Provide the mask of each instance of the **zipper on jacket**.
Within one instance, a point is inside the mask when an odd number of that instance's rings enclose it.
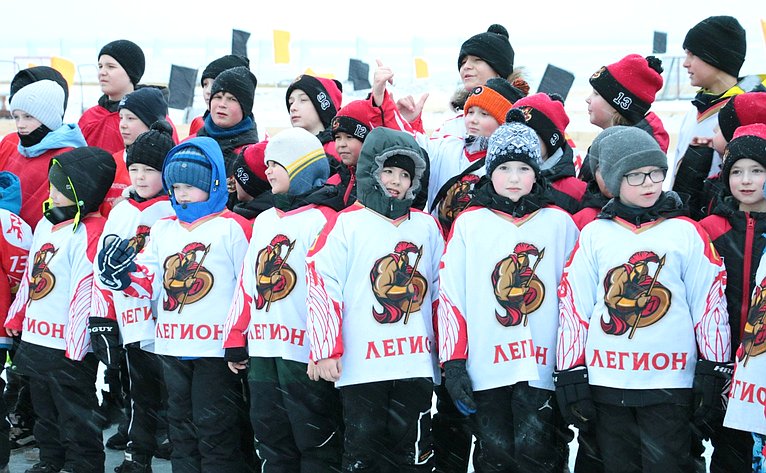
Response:
[[[742,283],[741,310],[738,331],[741,339],[747,319],[750,302],[750,275],[755,222],[748,212],[745,211],[746,227],[744,253]]]

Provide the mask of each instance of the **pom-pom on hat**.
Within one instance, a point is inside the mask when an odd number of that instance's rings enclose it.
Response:
[[[683,43],[683,48],[714,67],[732,76],[737,77],[745,59],[747,47],[746,32],[737,19],[731,16],[712,16],[703,20],[688,31]]]
[[[720,110],[718,116],[719,127],[724,138],[728,143],[732,140],[735,130],[741,126],[759,123],[766,123],[766,92],[747,92],[747,93],[736,95],[730,98],[727,102]]]
[[[126,149],[126,165],[128,168],[133,164],[144,164],[162,172],[164,160],[168,153],[175,145],[172,136],[172,127],[166,120],[158,120],[152,124],[149,130],[140,134],[130,146]]]
[[[318,138],[308,131],[298,126],[281,131],[268,141],[264,156],[264,164],[273,161],[285,168],[290,178],[290,186],[287,194],[299,195],[324,184],[329,176],[330,167],[322,145]]]
[[[240,185],[250,196],[255,197],[270,189],[270,185],[265,174],[266,167],[264,159],[267,142],[263,141],[258,143],[250,145],[241,153],[237,157],[234,164],[234,176],[236,180]]]
[[[602,67],[593,74],[589,80],[592,87],[621,115],[633,125],[645,117],[655,99],[656,94],[663,87],[663,80],[661,74],[663,70],[661,60],[653,56],[643,57],[637,54],[630,54],[613,64]]]
[[[20,70],[13,78],[9,87],[11,101],[14,94],[24,87],[38,81],[45,80],[51,80],[60,85],[64,92],[64,111],[66,110],[68,102],[69,90],[68,84],[66,80],[60,72],[48,66],[36,66]]]
[[[63,90],[60,85],[53,81],[47,79],[32,83],[22,88],[11,98],[10,111],[20,110],[30,115],[39,121],[50,130],[55,130],[62,126],[63,122],[64,105],[65,95]]]
[[[530,165],[534,170],[536,175],[539,175],[540,167],[543,163],[539,139],[536,132],[524,123],[522,119],[518,121],[514,120],[503,124],[490,136],[485,161],[486,176],[491,176],[496,167],[503,163],[511,161],[519,161]]]
[[[375,120],[375,115],[371,108],[367,100],[355,100],[342,107],[333,118],[331,122],[331,130],[334,137],[337,132],[344,132],[364,142],[367,135],[373,128],[373,120]]]
[[[136,44],[128,40],[117,40],[109,43],[102,47],[98,55],[99,60],[102,55],[108,55],[115,59],[125,71],[134,86],[138,84],[145,71],[145,57],[141,48]]]
[[[510,43],[507,29],[501,25],[494,24],[489,27],[487,31],[473,36],[464,42],[461,47],[457,63],[459,71],[466,56],[470,55],[478,57],[487,62],[496,73],[503,78],[507,79],[513,71],[514,65],[514,51]]]
[[[732,139],[728,144],[724,153],[721,175],[721,180],[725,188],[730,191],[729,183],[729,179],[733,165],[740,159],[751,159],[757,162],[766,169],[766,124],[762,123],[756,123],[743,126],[737,128],[733,135]]]
[[[257,85],[257,80],[255,76],[247,67],[240,66],[225,70],[216,77],[211,89],[211,102],[214,95],[220,92],[228,92],[236,97],[242,110],[244,117],[252,116],[252,112],[255,92]]]
[[[338,80],[323,78],[304,74],[299,76],[291,83],[286,92],[286,105],[289,113],[290,108],[289,97],[296,88],[306,93],[314,106],[324,127],[326,128],[330,127],[332,118],[336,115],[341,106],[342,100],[342,85]]]
[[[211,163],[207,156],[199,149],[195,147],[186,147],[176,152],[173,156],[173,160],[168,163],[163,171],[165,180],[169,186],[179,183],[193,186],[206,192],[210,192],[212,181],[213,172]]]
[[[118,110],[127,109],[133,113],[148,127],[158,120],[164,120],[168,113],[168,106],[163,94],[158,88],[146,86],[148,87],[142,87],[124,96],[119,103]]]
[[[667,158],[657,142],[650,134],[643,130],[632,126],[614,126],[606,129],[595,138],[591,146],[591,153],[597,154],[598,166],[606,186],[610,193],[616,197],[619,196],[620,187],[624,175],[636,169],[649,166],[655,166],[664,169],[668,169]]]
[[[215,79],[222,72],[226,70],[241,66],[244,67],[249,68],[249,59],[244,56],[230,54],[223,56],[212,61],[206,66],[202,73],[200,80],[200,85],[204,87],[204,83],[205,79]]]
[[[466,101],[463,109],[467,112],[472,106],[477,106],[488,112],[499,124],[504,123],[506,115],[513,104],[524,96],[523,93],[506,80],[498,77],[489,79],[484,86],[478,86],[474,88]]]
[[[513,109],[520,109],[523,113],[524,122],[538,133],[547,147],[549,156],[566,144],[565,132],[570,120],[565,110],[562,97],[557,94],[536,93],[514,102]]]

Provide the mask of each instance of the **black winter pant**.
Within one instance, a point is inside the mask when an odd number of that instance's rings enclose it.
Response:
[[[250,416],[258,446],[258,453],[263,461],[262,472],[267,473],[327,473],[340,471],[342,442],[340,394],[331,382],[310,380],[306,374],[307,364],[278,358],[252,357],[250,361],[248,378],[251,398]]]
[[[441,384],[434,387],[436,398],[436,412],[433,416],[432,425],[434,448],[435,473],[465,473],[468,468],[472,438],[469,418],[461,414],[455,406],[453,401],[445,387]]]
[[[240,376],[232,373],[222,358],[200,358],[185,360],[163,355],[163,372],[168,392],[168,412],[169,434],[173,446],[171,464],[174,473],[239,473],[247,470],[241,445],[240,412],[245,404],[242,392],[242,381]]]
[[[40,460],[59,468],[65,465],[77,473],[103,473],[105,458],[102,433],[94,418],[94,412],[98,405],[95,388],[98,361],[89,353],[81,363],[83,370],[75,380],[64,380],[60,377],[48,376],[30,376],[30,388],[33,406],[37,415],[34,430],[34,434],[39,446]]]
[[[596,433],[604,465],[604,470],[610,473],[688,473],[690,469],[691,424],[690,423],[691,409],[689,405],[667,403],[638,407],[624,407],[596,402],[597,413],[596,426]]]
[[[5,389],[5,381],[0,377],[0,467],[8,464],[10,456],[10,443],[9,439],[10,431],[10,425],[8,421],[8,409],[2,394]],[[4,369],[7,356],[7,349],[0,349],[0,375],[1,375]]]
[[[371,472],[378,473],[431,472],[433,467],[433,453],[431,431],[431,407],[434,384],[430,378],[411,378],[407,379],[359,384],[340,387],[345,431],[343,465],[343,472]]]
[[[524,381],[515,385],[474,392],[474,396],[477,406],[477,411],[473,416],[474,434],[477,438],[477,452],[474,456],[474,466],[477,473],[503,472],[512,473],[520,472],[553,473],[557,465],[560,465],[559,450],[555,448],[556,434],[556,403],[554,392],[531,387]]]
[[[126,452],[132,454],[133,458],[144,463],[151,463],[151,458],[156,449],[156,434],[158,425],[161,421],[159,414],[162,404],[164,378],[162,371],[162,363],[159,356],[131,345],[126,348],[126,363],[128,368],[130,385],[130,421],[128,429],[128,444]]]

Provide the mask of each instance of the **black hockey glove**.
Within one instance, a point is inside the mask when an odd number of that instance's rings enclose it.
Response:
[[[443,364],[445,375],[444,383],[447,390],[455,405],[459,412],[465,416],[475,413],[477,407],[473,395],[472,384],[466,369],[465,360],[451,360]]]
[[[111,319],[100,317],[89,317],[89,325],[88,330],[90,334],[92,348],[95,356],[101,362],[109,369],[119,368],[121,350],[119,328],[117,322]]]
[[[225,348],[224,356],[224,360],[227,362],[237,363],[246,362],[249,360],[249,353],[247,347],[237,347],[233,348]]]
[[[703,438],[708,438],[721,427],[727,405],[733,371],[733,362],[717,362],[706,360],[699,360],[696,366],[693,387],[694,400],[693,425],[698,435]]]
[[[129,246],[130,241],[127,239],[120,239],[117,235],[111,234],[104,237],[103,246],[97,256],[98,268],[98,275],[99,279],[107,288],[118,291],[127,288],[130,284],[130,280],[129,273],[136,270],[136,266],[134,262],[136,255],[134,247]]]
[[[596,417],[596,409],[592,400],[587,370],[583,365],[565,370],[555,371],[553,376],[556,389],[556,398],[563,417],[567,425],[571,424],[583,431],[589,430]]]

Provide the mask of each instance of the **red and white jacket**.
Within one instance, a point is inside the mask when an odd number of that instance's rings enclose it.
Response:
[[[27,260],[32,240],[32,230],[19,216],[4,209],[0,209],[0,313],[7,314],[14,296],[18,290],[27,265]],[[0,333],[0,347],[10,348],[12,340],[3,329]]]
[[[83,359],[90,349],[90,338],[87,330],[91,307],[93,279],[93,263],[99,238],[106,220],[95,212],[84,217],[73,233],[73,219],[53,226],[46,218],[39,222],[33,236],[27,268],[16,298],[10,308],[5,324],[6,328],[21,331],[22,341],[50,348],[64,350],[67,358],[79,361]]]

